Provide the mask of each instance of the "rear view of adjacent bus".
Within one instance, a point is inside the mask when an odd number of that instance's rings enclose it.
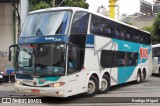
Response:
[[[154,44],[156,45],[152,45],[152,49],[153,61],[153,72],[151,73],[155,74],[159,74],[160,76],[160,44]]]
[[[123,23],[115,21],[97,13],[90,12],[90,11],[85,9],[73,7],[57,7],[59,8],[54,8],[39,10],[29,13],[24,25],[22,32],[17,45],[11,45],[9,49],[9,59],[11,59],[11,49],[12,47],[16,48],[16,69],[15,73],[16,75],[16,79],[15,88],[18,93],[29,94],[41,96],[66,97],[79,94],[84,93],[88,96],[93,96],[98,93],[105,93],[109,90],[110,86],[116,85],[133,81],[140,83],[144,81],[147,76],[148,78],[151,74],[152,53],[151,46],[151,37],[149,33],[138,29]]]

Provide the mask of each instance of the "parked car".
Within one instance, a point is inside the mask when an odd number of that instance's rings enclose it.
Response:
[[[15,80],[14,69],[9,69],[5,70],[5,71],[0,73],[0,80],[1,84],[3,82],[14,82]]]

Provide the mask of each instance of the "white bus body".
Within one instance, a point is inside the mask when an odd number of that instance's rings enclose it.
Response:
[[[160,76],[160,44],[154,44],[156,45],[152,45],[152,49],[153,61],[153,72],[151,73],[155,74],[159,74]]]
[[[86,93],[86,95],[90,96],[94,96],[98,92],[105,93],[109,90],[110,86],[126,83],[131,81],[135,81],[138,83],[143,82],[145,78],[151,76],[152,64],[152,58],[151,41],[150,34],[137,28],[108,18],[99,14],[91,12],[85,9],[78,8],[72,7],[58,7],[60,8],[45,9],[36,11],[29,13],[28,17],[23,28],[21,36],[20,36],[17,48],[17,60],[16,79],[15,88],[18,93],[35,95],[42,96],[66,97],[82,93]],[[77,59],[71,59],[75,61],[75,67],[70,66],[69,61],[70,57],[69,56],[70,51],[71,53]],[[54,18],[56,20],[51,20]],[[48,26],[52,26],[51,28]]]

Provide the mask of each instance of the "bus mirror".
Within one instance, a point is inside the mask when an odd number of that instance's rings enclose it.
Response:
[[[11,45],[9,48],[9,61],[11,61],[11,57],[12,53],[11,48],[13,47],[17,47],[18,49],[18,45],[16,43],[15,45]]]
[[[9,50],[9,61],[11,61],[11,58],[12,50]]]

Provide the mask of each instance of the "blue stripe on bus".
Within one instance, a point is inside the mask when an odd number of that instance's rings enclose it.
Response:
[[[137,66],[131,66],[129,67],[119,67],[118,70],[118,84],[120,84],[124,83],[130,78],[136,67]]]
[[[146,45],[130,42],[116,39],[112,39],[113,42],[117,43],[118,47],[118,51],[134,52],[138,52],[138,63],[136,64],[144,63],[148,60],[144,58],[145,59],[140,59],[140,54],[139,52],[140,48],[147,48],[148,50],[148,54],[152,53],[151,52],[151,45]],[[130,78],[134,71],[136,67],[137,66],[134,66],[130,67],[118,67],[118,84],[121,84],[127,82],[128,79]]]
[[[86,48],[94,48],[94,35],[88,35],[90,34],[86,35]]]
[[[150,54],[151,50],[151,45],[137,44],[139,43],[130,42],[116,39],[112,39],[113,42],[117,43],[118,47],[118,51],[134,52],[138,52],[139,53],[140,48],[144,48],[148,49],[148,54]],[[148,60],[144,58],[145,59],[140,60],[140,54],[138,54],[138,65],[140,63],[144,63]]]
[[[60,42],[68,42],[69,41],[69,37],[66,35],[55,35],[53,36],[36,36],[30,37],[32,36],[26,37],[20,37],[19,40],[19,44],[32,43],[45,43]]]

